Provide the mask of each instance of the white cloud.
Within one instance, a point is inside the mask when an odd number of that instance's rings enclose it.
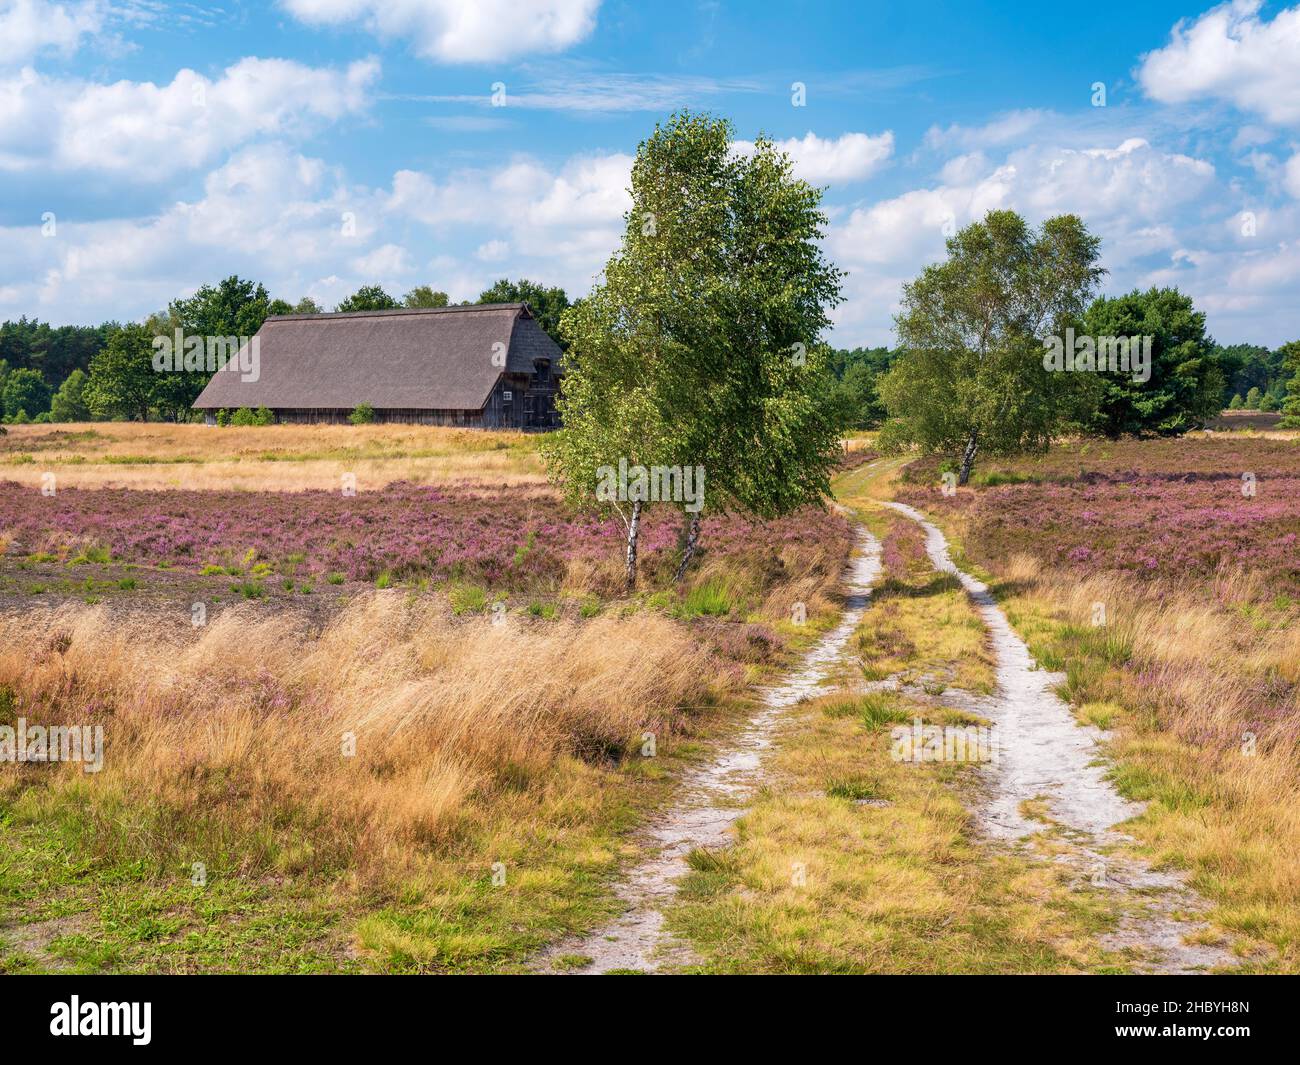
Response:
[[[891,130],[874,136],[863,133],[846,133],[837,138],[822,138],[810,131],[802,138],[793,138],[774,142],[777,148],[791,156],[795,175],[813,184],[844,183],[865,179],[877,171],[893,154],[894,136]],[[735,150],[746,154],[753,151],[753,141],[736,141]]]
[[[387,243],[353,260],[352,265],[357,275],[391,285],[401,278],[409,278],[414,270],[414,265],[408,251],[399,245]]]
[[[631,158],[625,155],[577,157],[554,169],[522,157],[497,170],[462,170],[438,181],[416,171],[398,171],[388,189],[349,185],[341,171],[277,142],[247,145],[207,176],[200,198],[175,203],[148,217],[97,222],[59,221],[57,236],[43,239],[38,225],[0,228],[0,319],[26,313],[68,322],[139,318],[208,281],[233,273],[263,281],[274,295],[295,300],[308,293],[328,307],[363,284],[380,282],[396,295],[412,284],[429,283],[458,299],[473,298],[497,276],[534,276],[577,293],[586,291],[620,237]],[[469,239],[463,255],[441,251]]]
[[[532,53],[549,53],[563,50],[586,38],[593,31],[598,0],[357,0],[281,0],[296,18],[311,25],[342,25],[358,21],[380,38],[409,40],[417,55],[443,62],[490,62]]]
[[[510,247],[508,242],[500,240],[491,240],[482,244],[476,249],[475,257],[484,262],[499,262],[505,260],[510,253]]]
[[[1180,103],[1200,99],[1222,99],[1280,125],[1300,122],[1300,6],[1283,9],[1269,22],[1258,17],[1262,0],[1237,0],[1210,10],[1190,24],[1180,21],[1172,30],[1169,44],[1144,56],[1136,76],[1149,97],[1167,103]]]
[[[1160,152],[1142,139],[1130,139],[1113,148],[1024,147],[1010,152],[1002,163],[991,167],[984,158],[956,157],[944,169],[946,180],[932,188],[918,189],[859,207],[830,227],[827,242],[831,257],[850,272],[845,286],[849,299],[836,316],[837,326],[856,342],[888,343],[900,283],[915,276],[925,264],[942,258],[945,237],[996,208],[1016,209],[1034,222],[1055,214],[1076,212],[1104,239],[1103,256],[1108,264],[1126,264],[1134,257],[1171,252],[1179,241],[1169,223],[1172,211],[1205,195],[1215,180],[1211,164],[1181,154]]]
[[[1296,153],[1287,163],[1285,169],[1284,184],[1288,192],[1293,196],[1300,199],[1300,153]]]
[[[44,0],[0,0],[0,66],[22,64],[49,50],[66,55],[75,52],[83,37],[99,32],[105,18],[105,6],[99,0],[62,4],[49,3]]]
[[[590,64],[558,61],[547,64],[545,77],[506,83],[505,108],[583,112],[587,113],[670,112],[686,107],[698,107],[702,98],[726,95],[759,94],[770,90],[770,84],[754,77],[733,77],[721,78],[696,75],[629,73],[595,69]],[[395,98],[427,103],[467,105],[489,108],[492,98],[486,90],[473,94],[403,94]]]
[[[508,241],[516,256],[545,258],[584,289],[618,243],[625,213],[629,209],[630,155],[618,154],[574,157],[555,172],[524,156],[494,170],[462,170],[437,183],[421,171],[398,171],[383,206],[388,215],[408,218],[436,230],[469,225],[503,234],[491,239]]]
[[[924,144],[930,148],[956,148],[968,151],[977,149],[1003,146],[1021,140],[1030,132],[1039,127],[1052,117],[1049,112],[1032,109],[1022,109],[1003,114],[980,126],[965,126],[954,124],[945,129],[933,125],[924,135]]]
[[[103,85],[49,78],[27,68],[0,82],[0,168],[12,170],[42,168],[115,172],[135,181],[150,181],[205,164],[220,154],[259,135],[303,133],[317,122],[360,112],[368,105],[368,90],[380,72],[375,60],[356,61],[344,70],[308,67],[292,60],[243,58],[214,81],[185,68],[168,84],[124,81]]]

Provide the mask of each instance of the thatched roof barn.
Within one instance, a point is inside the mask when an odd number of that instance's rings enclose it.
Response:
[[[343,422],[359,404],[370,404],[378,421],[490,428],[550,429],[558,425],[554,402],[561,368],[561,350],[537,322],[525,303],[510,303],[427,309],[271,316],[256,335],[256,372],[238,372],[233,358],[229,368],[216,372],[193,406],[213,418],[219,409],[267,407],[283,422]],[[247,353],[241,350],[243,369],[248,367]]]

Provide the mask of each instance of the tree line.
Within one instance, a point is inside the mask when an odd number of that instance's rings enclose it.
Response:
[[[5,423],[85,421],[107,419],[188,421],[194,416],[190,408],[212,375],[208,370],[156,372],[153,367],[153,338],[173,335],[178,328],[185,336],[252,337],[270,315],[323,313],[323,308],[309,296],[294,303],[271,297],[263,284],[233,275],[215,284],[205,284],[191,296],[177,299],[142,322],[54,327],[25,317],[0,324],[0,415]],[[559,342],[558,319],[570,303],[562,288],[502,278],[464,305],[503,302],[527,302],[543,328]],[[417,286],[397,300],[378,285],[366,285],[340,302],[333,310],[342,312],[406,308],[437,308],[451,305],[446,293],[425,285]]]

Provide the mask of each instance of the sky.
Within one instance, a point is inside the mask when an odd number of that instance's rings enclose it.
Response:
[[[825,189],[827,256],[847,273],[830,340],[843,347],[890,344],[901,285],[944,254],[944,237],[996,207],[1018,210],[1032,222],[1073,211],[1101,238],[1106,294],[1173,285],[1192,295],[1216,340],[1277,345],[1300,337],[1300,5],[1092,0],[1089,4],[659,0],[293,0],[170,4],[149,0],[0,0],[0,320],[24,315],[65,325],[137,319],[234,272],[293,302],[307,294],[328,308],[363,284],[380,284],[396,296],[421,283],[470,300],[498,277],[526,278],[585,294],[620,239],[631,160],[640,141],[678,107],[730,117],[741,142],[766,134],[791,154],[797,174]]]

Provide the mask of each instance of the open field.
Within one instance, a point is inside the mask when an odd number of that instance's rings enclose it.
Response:
[[[514,437],[501,449],[491,435],[425,429],[312,431],[115,425],[60,452],[42,448],[55,437],[16,431],[3,440],[8,455],[64,456],[53,497],[19,479],[0,485],[0,724],[103,727],[103,770],[87,774],[79,764],[0,764],[0,812],[8,845],[0,864],[0,971],[493,971],[517,967],[538,947],[610,914],[608,882],[628,854],[627,832],[671,794],[676,770],[745,708],[751,682],[775,670],[832,615],[850,531],[844,517],[819,511],[772,524],[709,519],[691,579],[676,589],[667,578],[677,555],[677,524],[654,515],[643,531],[643,582],[632,597],[621,588],[621,528],[568,513],[534,475],[536,437]],[[166,470],[171,447],[222,435],[251,452],[239,460],[243,489],[217,488],[226,459],[207,453],[208,490],[143,480],[130,488],[68,485],[62,470]],[[403,483],[342,494],[281,479],[280,470],[340,461],[405,465]],[[483,482],[481,461],[507,456],[519,478],[509,485]],[[437,463],[458,475],[437,488],[417,481]],[[809,624],[791,624],[794,603],[804,604]]]
[[[77,763],[0,765],[0,814],[10,846],[0,862],[0,969],[7,971],[518,971],[548,945],[602,926],[618,911],[610,884],[644,852],[638,830],[673,802],[683,771],[726,746],[756,693],[837,616],[837,583],[858,521],[878,539],[883,572],[823,693],[789,710],[733,848],[698,851],[667,920],[709,972],[1134,972],[1148,956],[1122,938],[1134,915],[1060,859],[1069,837],[1052,827],[1026,852],[990,845],[974,813],[986,800],[986,779],[975,764],[899,762],[890,756],[890,729],[915,719],[957,727],[982,726],[995,668],[984,624],[955,578],[932,569],[918,525],[880,506],[897,496],[941,521],[966,567],[982,574],[1041,664],[1064,674],[1063,691],[1079,720],[1108,730],[1115,786],[1149,808],[1126,828],[1142,861],[1182,872],[1212,907],[1201,936],[1251,972],[1299,969],[1300,839],[1296,721],[1300,719],[1300,609],[1294,548],[1300,443],[1257,436],[1061,446],[1044,456],[982,463],[971,488],[943,496],[937,463],[876,458],[866,436],[850,449],[836,486],[853,517],[813,510],[772,524],[708,518],[700,557],[682,588],[670,585],[680,528],[652,510],[643,533],[643,580],[633,596],[621,589],[621,528],[567,512],[531,467],[536,437],[503,448],[521,479],[502,485],[474,470],[485,449],[457,452],[446,430],[381,430],[360,450],[405,449],[406,478],[353,495],[281,482],[278,470],[331,459],[244,457],[245,488],[96,487],[9,480],[0,490],[0,722],[103,726],[104,769],[88,774]],[[139,459],[163,458],[174,427],[160,437],[90,439],[72,471],[97,465],[93,448],[154,447]],[[246,446],[264,449],[281,429],[181,429],[197,434],[267,434]],[[279,442],[296,457],[319,454],[292,429]],[[454,477],[421,479],[435,447]],[[44,438],[12,433],[18,456]],[[1254,473],[1255,496],[1242,496],[1240,472]],[[348,428],[328,448],[349,455]]]
[[[308,489],[339,491],[344,474],[352,475],[357,491],[376,490],[392,483],[435,484],[467,480],[488,481],[496,485],[542,484],[546,477],[535,447],[538,438],[521,433],[393,425],[331,426],[209,427],[191,424],[98,422],[84,424],[12,426],[0,441],[0,479],[40,487],[43,474],[53,473],[60,487],[123,487],[137,489],[296,491]]]

